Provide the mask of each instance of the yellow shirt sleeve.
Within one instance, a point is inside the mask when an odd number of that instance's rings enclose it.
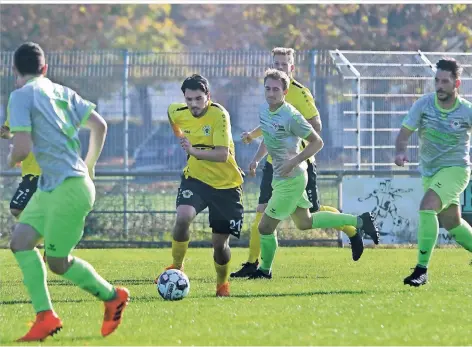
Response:
[[[317,108],[313,97],[309,89],[305,87],[301,92],[301,94],[297,97],[296,102],[295,108],[302,114],[304,118],[308,120],[313,118],[319,116],[319,112]]]
[[[213,136],[213,145],[216,146],[230,147],[231,131],[229,116],[226,112],[222,112],[220,117],[215,121]]]

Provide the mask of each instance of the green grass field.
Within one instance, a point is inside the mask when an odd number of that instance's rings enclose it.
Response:
[[[472,296],[470,255],[462,249],[436,249],[430,270],[430,283],[420,288],[405,287],[402,281],[415,263],[417,252],[413,249],[367,249],[359,263],[351,262],[350,249],[328,248],[279,248],[272,281],[233,280],[231,285],[232,298],[215,298],[215,277],[210,249],[190,249],[187,255],[186,270],[191,282],[190,295],[181,302],[165,302],[159,296],[152,281],[170,261],[170,249],[140,249],[78,250],[75,254],[91,262],[101,274],[115,284],[124,285],[130,289],[132,298],[122,324],[116,333],[104,339],[99,333],[103,311],[102,303],[57,276],[49,274],[49,283],[54,305],[64,324],[64,329],[56,336],[45,341],[46,345],[311,345],[469,345],[471,341],[472,313]],[[0,345],[12,345],[14,340],[26,332],[34,314],[22,282],[20,271],[11,253],[6,250],[0,250],[1,285],[0,290]],[[247,250],[234,248],[231,268],[236,269],[246,258]]]

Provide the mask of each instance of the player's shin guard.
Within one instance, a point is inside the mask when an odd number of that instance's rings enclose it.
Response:
[[[174,267],[178,269],[182,268],[183,263],[188,247],[189,241],[185,241],[181,242],[173,240],[172,243],[172,251],[173,263]]]
[[[260,240],[260,234],[258,228],[258,226],[260,222],[263,215],[263,213],[257,211],[255,219],[252,225],[251,226],[250,235],[249,248],[249,252],[248,263],[255,263],[259,257],[261,251]]]
[[[350,238],[357,234],[357,230],[355,226],[347,225],[342,226],[337,228],[336,229],[343,232]],[[340,213],[341,212],[337,209],[333,207],[329,206],[321,205],[319,211],[324,211],[336,213]]]
[[[100,276],[90,264],[79,258],[75,257],[70,268],[61,276],[69,280],[82,289],[97,297],[103,301],[108,301],[114,298],[115,292],[113,286]]]
[[[439,224],[436,212],[431,210],[420,210],[419,215],[418,243],[418,266],[425,268],[427,268],[434,248],[436,243],[439,231]]]
[[[276,251],[278,247],[277,237],[274,233],[267,235],[260,234],[261,246],[261,262],[260,269],[265,272],[270,273],[272,268],[272,266],[275,256]]]
[[[357,216],[352,215],[348,214],[328,212],[317,212],[312,215],[312,228],[338,228],[347,225],[356,226],[358,221]]]
[[[16,259],[23,274],[23,281],[31,298],[33,306],[36,312],[52,310],[52,306],[49,292],[47,286],[46,280],[47,274],[45,265],[41,258],[40,252],[36,249],[25,251],[21,251],[14,253]]]
[[[457,243],[461,245],[462,247],[470,252],[472,252],[472,227],[463,219],[461,219],[461,224],[453,229],[449,230],[449,232],[454,239],[455,239]]]

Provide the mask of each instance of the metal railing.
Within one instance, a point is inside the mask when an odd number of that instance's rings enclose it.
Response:
[[[111,170],[109,171],[97,171],[95,181],[97,196],[94,209],[87,219],[82,246],[93,247],[105,246],[110,247],[141,247],[168,246],[171,240],[171,232],[175,218],[175,199],[180,180],[181,171],[153,172],[127,172],[123,170]],[[318,180],[321,203],[342,209],[342,178],[348,176],[361,176],[372,175],[389,177],[395,175],[419,176],[417,173],[403,170],[393,171],[331,171],[321,170],[318,174]],[[282,245],[298,245],[323,244],[340,245],[340,233],[335,230],[316,230],[298,231],[290,219],[281,223],[277,230]],[[19,180],[19,172],[3,171],[0,175],[0,182],[3,194],[0,206],[0,247],[7,247],[13,226],[16,221],[10,214],[8,205]],[[243,201],[245,209],[245,218],[240,240],[233,239],[231,243],[235,245],[247,245],[251,225],[254,219],[262,173],[258,172],[256,178],[245,179]],[[192,242],[198,245],[211,245],[211,231],[208,226],[208,213],[205,209],[192,224]],[[123,179],[127,178],[128,188],[124,190]]]

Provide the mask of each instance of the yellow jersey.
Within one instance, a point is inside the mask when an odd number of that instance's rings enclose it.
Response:
[[[217,189],[227,189],[240,186],[243,182],[243,177],[242,172],[236,163],[235,154],[234,143],[232,138],[230,118],[226,109],[222,106],[216,103],[210,101],[207,111],[203,116],[195,117],[184,103],[174,103],[169,106],[168,111],[168,116],[171,123],[180,128],[186,138],[189,140],[193,147],[203,150],[208,150],[213,149],[217,146],[229,147],[229,156],[227,162],[215,162],[203,160],[199,160],[192,156],[188,157],[187,165],[183,170],[185,177],[191,177],[201,181]]]
[[[315,102],[310,90],[297,81],[291,78],[291,81],[288,92],[285,98],[285,101],[295,107],[302,115],[307,120],[311,119],[315,117],[319,117],[319,112],[315,104]],[[269,154],[266,161],[272,164],[272,158]],[[304,143],[302,140],[301,146],[304,147]],[[313,157],[308,160],[312,161]]]
[[[41,170],[32,152],[30,152],[26,158],[21,162],[21,173],[22,177],[29,175],[39,176],[41,174]],[[9,127],[9,118],[7,115],[7,118],[4,124],[4,125]]]

